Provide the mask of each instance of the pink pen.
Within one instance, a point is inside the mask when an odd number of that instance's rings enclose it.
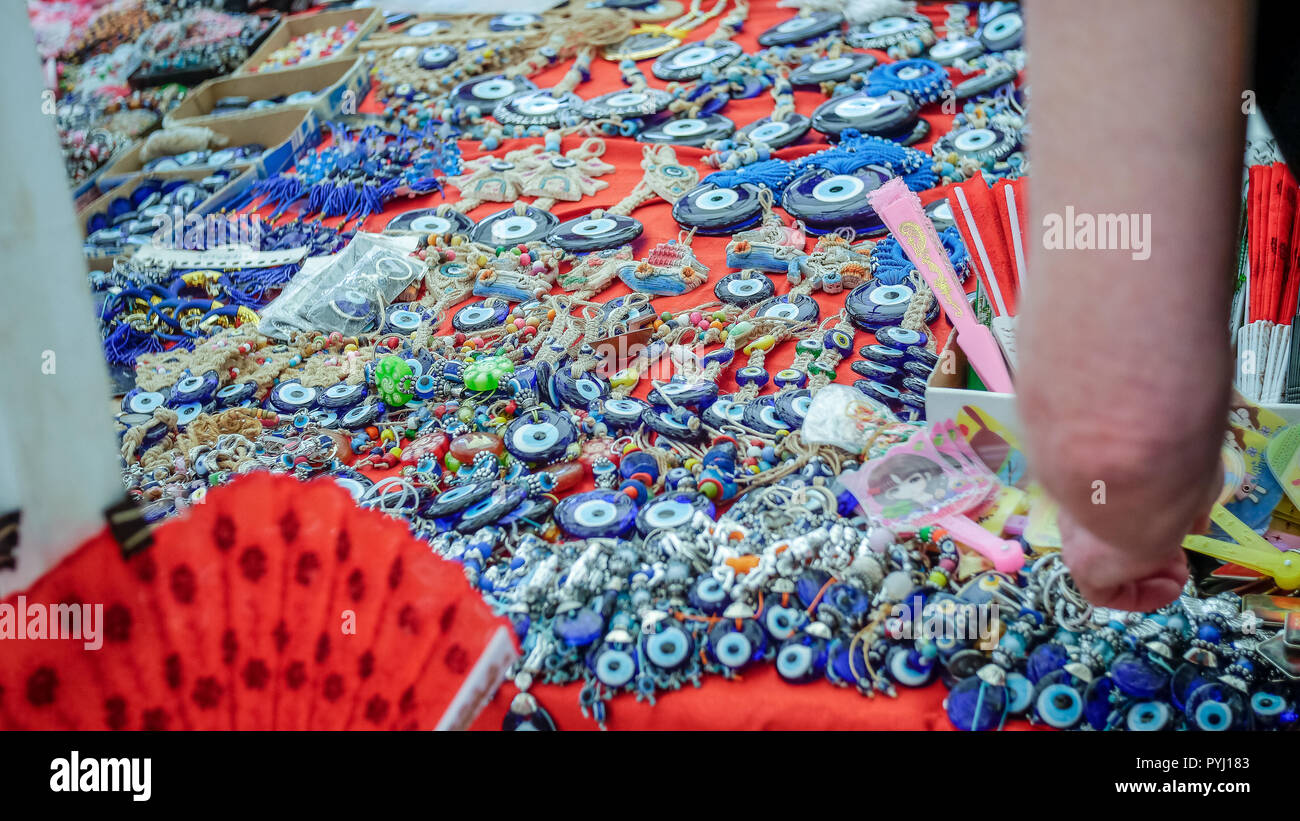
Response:
[[[976,320],[932,223],[924,212],[919,199],[900,178],[894,177],[867,195],[870,205],[899,241],[907,255],[930,287],[959,336],[961,346],[972,366],[983,382],[992,392],[1014,393],[1012,380],[998,345],[990,330]]]

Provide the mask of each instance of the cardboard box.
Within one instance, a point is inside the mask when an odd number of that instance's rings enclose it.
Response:
[[[356,56],[343,56],[283,70],[209,80],[189,92],[183,102],[164,118],[164,125],[206,125],[214,121],[228,118],[253,116],[280,108],[214,114],[213,109],[219,100],[229,97],[247,97],[253,100],[268,100],[302,91],[319,92],[312,103],[297,103],[292,105],[312,109],[320,120],[329,120],[355,112],[370,89],[370,74],[363,58]]]
[[[259,112],[240,117],[220,118],[202,125],[229,138],[226,148],[258,143],[267,147],[261,157],[235,164],[238,170],[253,169],[259,179],[271,176],[288,168],[320,139],[319,121],[312,109],[297,107],[283,107],[265,113]],[[192,169],[157,172],[144,172],[140,154],[144,141],[138,143],[102,173],[99,179],[99,190],[107,191],[120,185],[133,176],[146,173],[164,177]],[[216,169],[210,166],[195,167],[205,175]]]
[[[235,73],[236,76],[269,73],[293,69],[299,66],[287,66],[283,68],[269,68],[259,72],[251,71],[273,54],[303,34],[345,24],[350,20],[355,20],[359,27],[357,34],[338,52],[329,58],[356,54],[359,42],[383,23],[382,10],[375,8],[361,8],[296,16],[282,21],[240,67]]]
[[[79,211],[77,215],[83,239],[88,235],[88,223],[93,215],[107,211],[112,201],[120,197],[129,197],[138,186],[148,179],[162,179],[167,180],[182,179],[197,181],[212,173],[212,169],[185,169],[185,170],[156,174],[141,174],[134,176],[118,187],[110,190]],[[250,190],[258,178],[251,167],[233,177],[223,186],[189,212],[202,216],[228,208]],[[86,255],[91,270],[109,270],[112,266],[112,260],[121,254]],[[130,256],[130,251],[123,255]]]
[[[968,367],[968,362],[956,336],[951,334],[944,348],[944,352],[928,379],[925,400],[927,421],[937,421],[956,418],[963,405],[976,406],[1003,425],[1018,437],[1022,432],[1014,394],[965,389]],[[1261,407],[1276,413],[1291,424],[1300,423],[1300,405],[1263,403]]]

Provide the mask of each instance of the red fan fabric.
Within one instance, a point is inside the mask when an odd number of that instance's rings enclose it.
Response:
[[[356,507],[348,494],[329,479],[302,483],[288,476],[248,475],[210,493],[207,502],[154,530],[154,545],[126,560],[107,532],[87,542],[29,589],[3,602],[16,608],[21,595],[28,609],[60,604],[102,605],[101,648],[89,649],[79,639],[0,639],[0,728],[9,729],[428,729],[437,727],[490,645],[500,649],[502,632],[513,636],[507,621],[493,615],[458,567],[437,557],[398,520]]]

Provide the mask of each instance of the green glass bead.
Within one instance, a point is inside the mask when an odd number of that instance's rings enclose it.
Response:
[[[414,381],[412,368],[402,357],[393,355],[382,358],[375,370],[377,392],[381,400],[390,408],[399,408],[411,401],[414,397],[413,389]]]

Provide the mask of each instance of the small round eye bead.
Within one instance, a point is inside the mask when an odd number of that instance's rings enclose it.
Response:
[[[742,386],[754,385],[761,389],[769,382],[769,375],[764,368],[756,366],[749,366],[740,369],[735,373],[735,378],[737,385]]]

